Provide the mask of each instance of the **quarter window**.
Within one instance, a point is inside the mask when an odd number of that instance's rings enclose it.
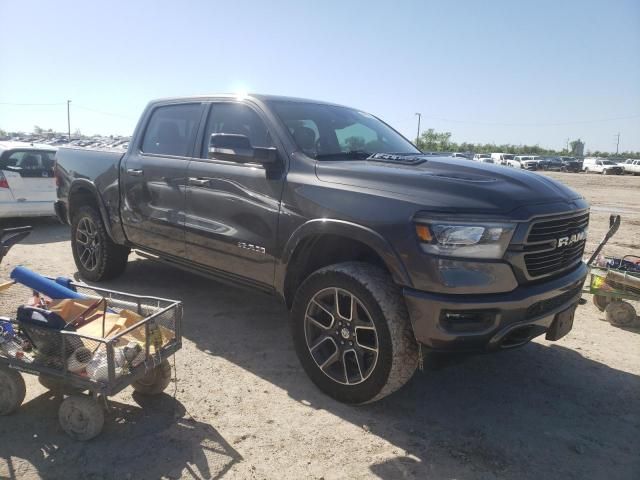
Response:
[[[201,114],[201,104],[182,104],[157,107],[151,115],[143,140],[142,151],[148,153],[172,156],[189,156],[195,141],[195,137]]]

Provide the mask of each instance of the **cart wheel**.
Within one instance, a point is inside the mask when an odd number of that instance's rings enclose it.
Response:
[[[11,414],[21,406],[26,394],[26,388],[24,380],[21,374],[15,371],[4,368],[0,368],[0,416]]]
[[[605,308],[606,320],[613,325],[620,326],[630,326],[636,322],[636,312],[634,307],[630,303],[623,301],[613,301]]]
[[[167,360],[163,360],[161,364],[151,370],[143,377],[135,381],[132,385],[135,391],[145,395],[157,395],[163,392],[168,386],[171,380],[171,366]]]
[[[64,382],[53,377],[48,376],[44,375],[40,375],[38,378],[39,383],[44,387],[54,393],[57,393],[70,395],[79,394],[85,390],[78,389],[65,384]]]
[[[612,302],[605,296],[601,295],[593,295],[592,299],[595,306],[602,312],[604,312],[607,306],[607,305]]]
[[[85,441],[89,440],[99,435],[103,428],[104,422],[104,413],[102,407],[93,399],[87,396],[81,396],[77,395],[68,397],[61,403],[58,414],[60,424],[64,431],[71,437],[76,440]]]

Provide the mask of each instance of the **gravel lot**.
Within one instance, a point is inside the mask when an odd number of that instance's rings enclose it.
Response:
[[[433,358],[403,390],[373,405],[354,407],[342,405],[321,394],[304,375],[293,352],[284,308],[273,298],[220,284],[133,256],[125,276],[104,286],[121,290],[179,299],[184,302],[184,347],[176,357],[178,383],[161,396],[150,400],[132,394],[130,389],[113,398],[103,434],[89,443],[77,443],[66,437],[56,422],[60,399],[50,396],[33,376],[27,376],[27,400],[20,411],[0,420],[0,478],[128,479],[149,478],[445,478],[468,479],[513,478],[640,479],[640,331],[618,329],[603,321],[604,316],[590,303],[578,309],[573,332],[559,342],[535,341],[521,349],[497,354],[445,360]],[[624,223],[606,253],[622,254],[640,250],[640,178],[558,173],[552,175],[583,193],[593,205],[588,251],[594,249],[606,230],[609,212],[620,211]],[[0,268],[0,278],[6,278],[12,268],[20,263],[45,274],[73,276],[76,272],[70,249],[68,228],[48,220],[32,220],[35,232],[11,252]]]

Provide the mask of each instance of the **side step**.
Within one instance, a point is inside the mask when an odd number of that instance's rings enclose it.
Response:
[[[201,268],[194,265],[188,264],[141,250],[133,249],[132,251],[141,257],[150,260],[165,264],[175,268],[207,278],[214,281],[238,288],[241,288],[253,291],[257,290],[270,295],[275,295],[275,290],[271,287],[261,283],[249,281],[240,277],[223,272],[212,271]]]

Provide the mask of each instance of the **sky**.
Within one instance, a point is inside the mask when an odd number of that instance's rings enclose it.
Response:
[[[264,1],[130,0],[90,1],[0,0],[0,129],[31,131],[34,125],[67,131],[66,100],[70,99],[71,129],[87,134],[131,134],[146,103],[153,98],[227,92],[251,92],[297,96],[346,104],[379,116],[410,138],[416,137],[418,111],[422,114],[421,127],[451,132],[455,142],[534,144],[560,150],[569,139],[582,138],[588,150],[615,151],[618,132],[621,150],[640,151],[640,0],[471,1],[381,0]]]

